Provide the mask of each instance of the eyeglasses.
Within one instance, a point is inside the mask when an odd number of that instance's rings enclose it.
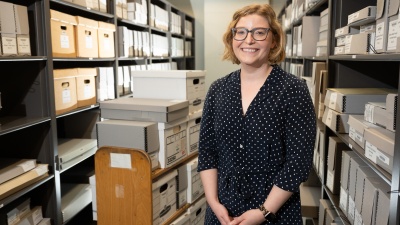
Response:
[[[232,28],[232,30],[233,38],[237,41],[242,41],[246,39],[249,32],[250,32],[254,40],[259,41],[264,41],[267,37],[268,33],[270,30],[270,28],[254,28],[251,30],[249,30],[245,28]]]

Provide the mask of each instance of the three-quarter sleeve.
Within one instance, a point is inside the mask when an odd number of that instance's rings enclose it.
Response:
[[[215,101],[215,96],[216,82],[212,84],[207,93],[203,108],[201,120],[200,132],[199,141],[199,158],[198,171],[206,170],[208,169],[217,168],[218,162],[218,156],[216,146],[216,142],[215,123],[214,121],[215,117],[215,107],[214,109]]]
[[[288,103],[287,107],[284,131],[285,157],[284,167],[282,169],[277,175],[274,182],[277,186],[285,190],[298,193],[300,184],[307,179],[311,169],[316,132],[316,117],[311,97],[305,83],[297,79],[287,86],[287,99]]]

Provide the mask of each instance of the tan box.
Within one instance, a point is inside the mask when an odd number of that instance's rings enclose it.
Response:
[[[23,216],[17,224],[20,225],[34,225],[40,223],[43,218],[42,210],[42,206],[36,206],[28,212],[25,216]]]
[[[372,128],[365,131],[364,137],[366,141],[365,150],[365,156],[372,161],[377,164],[391,174],[393,166],[394,146],[395,133],[386,129],[379,127],[375,127],[377,128]]]
[[[330,136],[329,139],[328,147],[327,168],[327,174],[326,185],[329,190],[334,194],[339,194],[340,190],[340,185],[341,167],[342,151],[349,150],[350,150],[348,146],[339,138],[335,136]]]
[[[326,214],[327,210],[335,209],[334,208],[334,207],[330,201],[331,200],[325,199],[320,199],[319,202],[319,214],[318,218],[319,220],[318,224],[323,225],[325,225],[326,218]]]
[[[54,71],[54,87],[55,101],[56,115],[58,115],[72,110],[77,108],[77,103],[76,82],[75,78],[77,75],[77,69],[59,69]]]
[[[97,76],[97,72],[96,68],[78,68],[77,71],[76,81],[77,103],[77,107],[89,106],[92,105],[96,104],[97,98],[96,92],[95,77]]]
[[[114,34],[116,30],[115,25],[110,23],[107,23],[99,21],[98,24],[98,42],[99,56],[97,56],[101,58],[108,57],[114,57],[115,55],[114,42]]]
[[[16,34],[17,42],[17,54],[20,55],[30,56],[31,54],[30,40],[29,33],[28,13],[27,8],[26,6],[19,5],[13,4],[14,8],[15,20],[16,28],[17,36]]]
[[[388,9],[388,32],[387,39],[388,37],[387,43],[387,47],[386,51],[389,52],[400,52],[400,40],[399,36],[400,32],[399,21],[398,22],[399,14],[400,0],[389,0],[390,4],[390,6]]]
[[[365,196],[370,194],[370,192],[366,192],[365,189],[365,180],[370,177],[378,177],[377,173],[370,167],[359,167],[357,171],[356,189],[355,198],[355,207],[356,213],[355,218],[357,218],[357,211],[359,214],[362,213],[362,207],[364,203],[363,200]]]
[[[61,57],[72,58],[76,57],[75,38],[75,28],[74,28],[77,24],[75,17],[70,15],[53,10],[50,10],[51,22],[51,31],[52,47],[53,57]]]
[[[48,176],[48,165],[46,164],[38,164],[37,167],[19,176],[4,183],[0,184],[0,198],[2,199],[38,181]]]
[[[99,0],[99,10],[100,12],[104,12],[107,13],[107,0]]]
[[[303,217],[316,218],[318,218],[319,206],[319,202],[321,198],[321,187],[306,186],[302,184],[301,186],[300,184],[300,189],[301,209],[301,213]]]
[[[72,0],[73,3],[84,7],[88,9],[91,9],[99,11],[99,4],[98,0]]]
[[[16,33],[15,16],[14,14],[13,3],[3,2],[4,1],[0,2],[0,26],[1,48],[1,55],[7,56],[12,55],[17,55],[17,48]]]
[[[341,37],[353,34],[357,34],[360,33],[360,29],[356,27],[355,27],[346,26],[339,28],[335,30],[335,35],[336,39],[337,37]]]
[[[98,21],[78,16],[76,16],[77,26],[75,26],[76,44],[76,56],[78,57],[97,58],[99,54],[98,51]]]
[[[357,182],[357,171],[358,171],[360,167],[369,167],[362,158],[358,157],[352,157],[350,160],[350,170],[349,182],[348,201],[347,216],[352,225],[355,219],[355,200],[356,192],[359,191],[356,186]]]
[[[388,32],[388,24],[389,26],[388,19],[388,10],[389,0],[377,0],[376,19],[376,26],[375,30],[376,34],[374,47],[376,51],[376,52],[381,53],[385,52],[387,48]]]
[[[15,159],[4,158],[0,159],[1,166],[0,167],[0,184],[5,182],[18,176],[36,167],[36,159]]]
[[[378,189],[382,189],[386,191],[390,191],[391,189],[390,187],[382,178],[378,177],[368,177],[365,179],[364,192],[365,193],[369,193],[365,195],[364,196],[362,207],[361,214],[364,225],[371,225],[376,224],[372,221],[375,221],[376,211],[378,196]]]
[[[350,115],[348,120],[349,128],[349,137],[357,143],[360,147],[364,149],[365,147],[365,141],[364,134],[366,129],[373,128],[377,127],[377,126],[364,120],[364,115]]]
[[[350,178],[351,158],[355,157],[359,157],[356,152],[350,151],[343,151],[342,154],[341,175],[340,184],[341,182],[340,193],[340,197],[339,206],[342,211],[346,214],[348,208],[349,190]]]
[[[357,24],[362,25],[370,23],[374,21],[375,21],[376,17],[377,6],[368,6],[364,8],[353,13],[349,15],[348,16],[348,25],[353,25]]]

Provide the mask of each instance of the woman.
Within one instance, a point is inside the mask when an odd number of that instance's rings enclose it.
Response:
[[[199,159],[198,169],[202,180],[208,205],[205,221],[206,225],[221,224],[225,225],[272,224],[302,224],[300,205],[299,184],[306,180],[311,169],[316,127],[315,114],[310,95],[304,82],[294,76],[283,71],[277,64],[284,59],[284,35],[274,12],[270,5],[249,5],[236,12],[223,38],[225,45],[224,59],[240,65],[240,69],[229,74],[215,81],[209,89],[204,106],[200,134]]]

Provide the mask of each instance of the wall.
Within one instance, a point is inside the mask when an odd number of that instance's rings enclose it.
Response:
[[[238,9],[249,4],[249,0],[189,0],[185,1],[179,0],[169,0],[169,2],[189,15],[193,16],[196,21],[195,25],[196,53],[196,69],[207,69],[206,82],[207,91],[212,82],[221,77],[239,68],[239,66],[227,61],[222,61],[222,55],[224,50],[224,46],[222,41],[222,37],[229,23],[234,12]],[[280,0],[272,0],[271,3],[277,14],[278,14],[283,6],[281,3],[286,1]],[[251,3],[259,3],[264,4],[270,2],[267,0],[260,0],[258,1],[251,1]]]

